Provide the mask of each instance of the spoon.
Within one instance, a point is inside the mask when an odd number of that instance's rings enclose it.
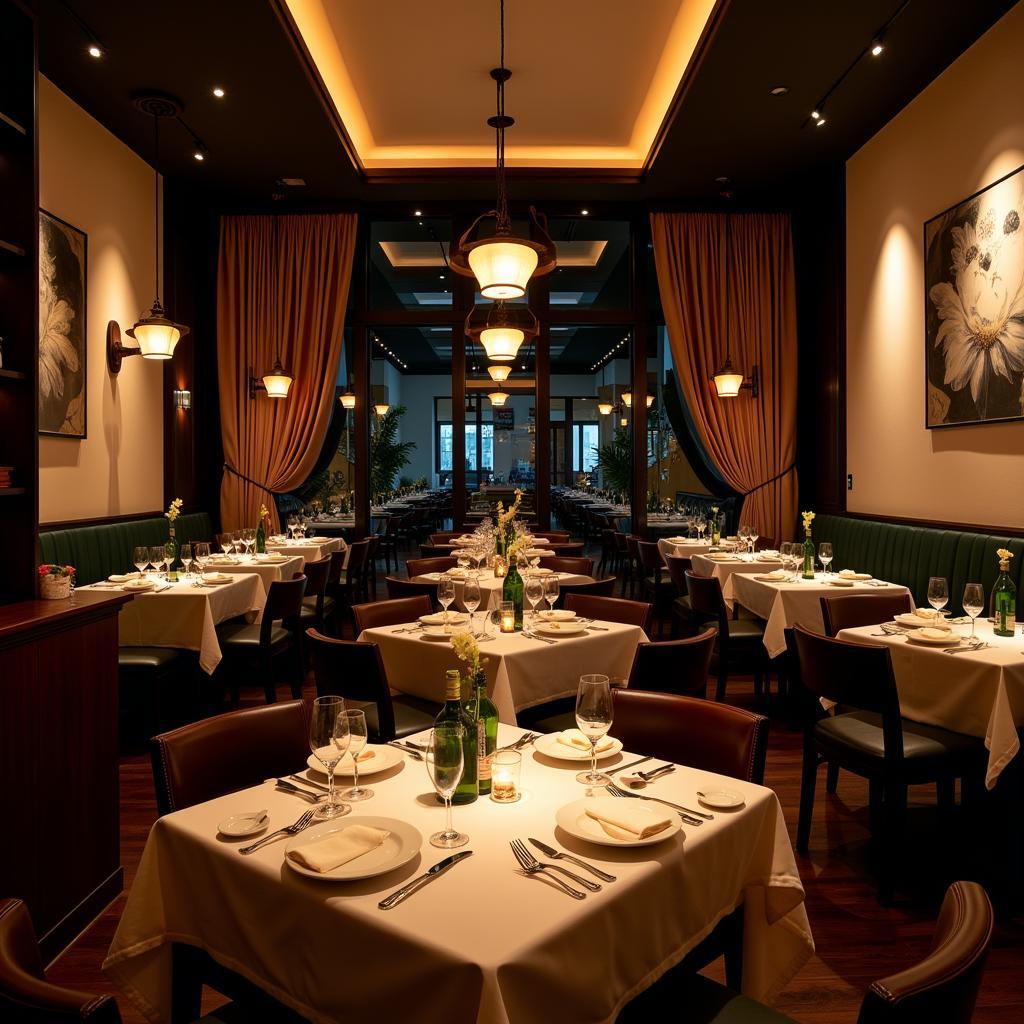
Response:
[[[619,781],[623,782],[632,789],[642,789],[649,783],[657,779],[674,771],[676,766],[670,764],[666,764],[658,768],[652,769],[646,772],[639,772],[635,774],[621,777]]]

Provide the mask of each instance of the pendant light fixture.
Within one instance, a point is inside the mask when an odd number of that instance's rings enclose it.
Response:
[[[507,380],[511,373],[512,369],[511,365],[498,363],[488,367],[488,373],[491,379],[499,383]]]
[[[254,397],[258,391],[265,391],[268,398],[282,399],[287,398],[294,378],[282,367],[280,356],[280,342],[283,332],[283,324],[280,310],[279,291],[282,276],[279,265],[280,253],[278,218],[276,212],[273,216],[273,250],[275,267],[274,280],[274,326],[276,341],[276,353],[274,367],[260,379],[250,376],[250,397]]]
[[[600,415],[605,416],[610,415],[613,411],[614,407],[612,403],[606,402],[599,402],[597,408]]]
[[[759,395],[759,375],[757,365],[753,366],[751,380],[745,380],[742,372],[733,367],[730,356],[731,334],[731,277],[730,273],[731,251],[731,214],[726,214],[726,233],[725,280],[725,341],[726,355],[724,363],[712,378],[718,398],[736,398],[744,387],[750,390],[753,398]]]
[[[493,406],[498,407],[504,406],[509,398],[508,394],[499,390],[488,394],[488,398]]]
[[[351,410],[355,408],[356,402],[356,395],[350,391],[345,391],[340,397],[340,401],[343,408],[347,410]]]
[[[510,307],[503,299],[488,306],[478,306],[471,310],[464,323],[464,333],[469,340],[479,342],[489,360],[497,362],[514,362],[522,345],[539,334],[539,322],[534,314],[525,306]],[[483,309],[487,310],[485,318],[480,315]]]
[[[601,367],[601,384],[598,390],[599,400],[597,406],[598,413],[602,416],[609,416],[614,410],[614,385],[612,386],[611,393],[612,402],[607,401],[607,394],[605,382],[605,368],[608,362],[604,362]]]
[[[496,131],[497,208],[480,215],[460,238],[450,261],[450,269],[464,276],[476,277],[482,297],[493,300],[515,299],[524,295],[531,277],[550,273],[556,265],[556,250],[547,230],[546,219],[531,205],[530,214],[539,241],[521,239],[513,234],[509,213],[505,169],[505,130],[515,124],[515,119],[505,114],[504,87],[512,72],[505,67],[505,41],[504,0],[499,0],[499,67],[491,70],[490,75],[496,84],[496,114],[486,122]],[[483,239],[471,240],[481,220],[492,218],[497,222],[494,235]]]

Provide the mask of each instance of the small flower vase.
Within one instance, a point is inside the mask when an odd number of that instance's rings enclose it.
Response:
[[[711,545],[716,547],[719,545],[721,537],[721,523],[719,518],[716,514],[711,517]]]
[[[803,547],[803,557],[802,578],[812,580],[815,578],[815,549],[810,530],[807,530]]]
[[[71,591],[71,575],[47,575],[40,578],[40,598],[50,600],[69,599]]]

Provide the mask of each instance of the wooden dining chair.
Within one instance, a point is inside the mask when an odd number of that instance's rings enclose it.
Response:
[[[632,565],[628,548],[628,536],[618,529],[613,536],[617,552],[619,570],[621,571],[621,583],[620,596],[626,597],[627,587],[632,587]]]
[[[586,595],[571,591],[565,596],[565,608],[575,612],[578,616],[639,626],[650,636],[654,608],[649,603],[618,598]]]
[[[893,891],[896,857],[902,839],[909,785],[935,783],[940,809],[948,810],[955,800],[955,782],[979,770],[984,747],[978,738],[902,718],[889,647],[883,645],[854,643],[821,636],[796,624],[793,631],[801,686],[814,697],[859,710],[824,717],[805,723],[797,849],[805,854],[808,849],[818,766],[825,760],[868,780],[873,833],[880,834],[883,855],[878,897],[888,903]]]
[[[593,576],[593,559],[586,557],[542,556],[540,564],[542,568],[546,568],[558,573],[568,573],[583,576]]]
[[[675,640],[680,634],[691,635],[705,627],[706,621],[694,613],[689,595],[686,578],[686,572],[691,569],[692,563],[689,557],[669,555],[665,558],[668,576],[674,591],[674,597],[670,606],[671,623],[670,628],[670,636]]]
[[[384,580],[387,592],[387,598],[391,600],[402,598],[417,597],[424,594],[431,603],[432,608],[436,609],[440,607],[436,601],[437,583],[427,580],[413,580],[402,577],[387,576]]]
[[[883,593],[824,596],[819,599],[826,635],[833,637],[845,629],[878,624],[891,621],[896,615],[913,612],[913,602],[908,592],[887,594]]]
[[[562,607],[566,607],[564,603],[569,594],[582,595],[589,595],[603,597],[613,597],[617,577],[612,576],[604,578],[580,582],[560,580],[560,598]]]
[[[706,698],[708,677],[717,631],[712,627],[696,637],[638,644],[628,682],[628,688]]]
[[[306,579],[306,586],[299,615],[299,624],[302,629],[314,626],[321,632],[332,632],[326,627],[329,619],[333,624],[336,608],[336,604],[333,598],[326,595],[331,566],[331,558],[329,554],[320,560],[305,563],[304,572]]]
[[[640,538],[633,535],[627,535],[625,539],[627,554],[629,561],[629,571],[627,575],[629,583],[629,596],[633,597],[638,589],[642,595],[643,569],[639,546]]]
[[[676,594],[675,588],[671,580],[667,575],[661,552],[656,542],[638,541],[637,546],[642,574],[641,581],[643,599],[653,603],[657,620],[659,636],[664,635],[664,614],[671,604]]]
[[[365,603],[353,606],[352,611],[357,638],[366,629],[413,622],[421,615],[431,614],[433,607],[429,598],[423,594],[419,596]]]
[[[318,696],[338,694],[348,702],[369,704],[365,709],[369,742],[384,743],[431,728],[443,705],[407,694],[392,694],[378,644],[374,642],[341,640],[324,636],[311,629],[306,633],[306,642],[310,650]]]
[[[407,575],[409,579],[435,572],[441,573],[457,567],[457,559],[453,554],[440,557],[406,559]]]
[[[452,547],[447,545],[419,544],[420,559],[442,558],[445,557],[453,556]]]
[[[333,598],[338,608],[339,622],[339,632],[341,627],[340,616],[343,609],[348,609],[350,614],[352,605],[365,600],[366,580],[370,550],[370,540],[365,539],[349,544],[347,555],[347,567],[341,569],[336,580],[328,583],[327,595]]]

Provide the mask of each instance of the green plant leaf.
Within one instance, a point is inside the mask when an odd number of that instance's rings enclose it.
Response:
[[[371,494],[378,494],[390,491],[394,488],[395,477],[411,460],[411,453],[418,447],[415,441],[398,442],[397,437],[399,420],[406,412],[406,406],[397,406],[392,408],[382,417],[377,420],[370,441],[370,474]]]

